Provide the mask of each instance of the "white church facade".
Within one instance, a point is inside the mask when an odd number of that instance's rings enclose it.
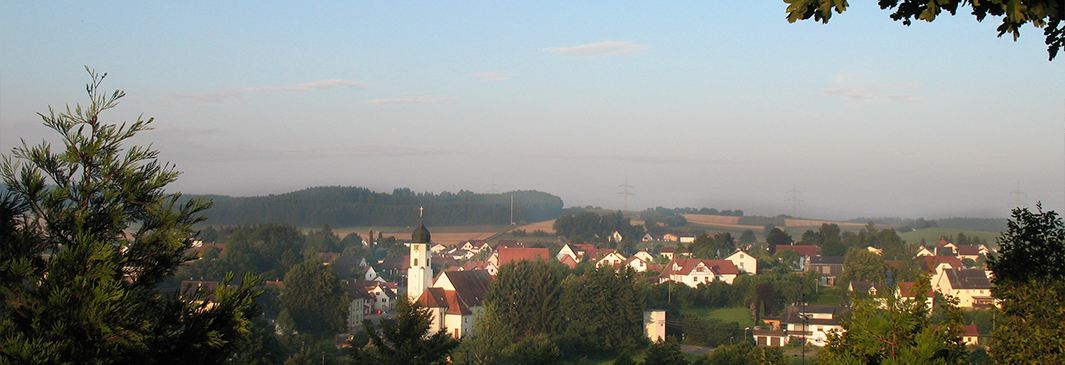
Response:
[[[493,278],[485,270],[455,271],[445,271],[434,279],[431,264],[431,253],[429,249],[431,242],[431,234],[421,223],[413,232],[410,247],[410,266],[408,270],[407,295],[409,300],[418,304],[432,312],[431,332],[445,331],[457,339],[475,335],[475,322],[483,313],[483,299]]]

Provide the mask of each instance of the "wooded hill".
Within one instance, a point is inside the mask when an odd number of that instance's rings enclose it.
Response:
[[[269,222],[290,224],[305,227],[320,227],[326,224],[336,227],[375,226],[409,226],[418,223],[419,206],[425,208],[424,224],[439,226],[493,225],[511,223],[511,196],[513,195],[513,218],[515,223],[524,221],[534,222],[554,219],[561,214],[563,203],[560,197],[537,191],[516,191],[497,194],[479,194],[463,190],[456,193],[416,193],[407,188],[395,189],[391,194],[374,192],[366,188],[354,187],[315,187],[283,194],[253,197],[236,197],[213,195],[205,196],[214,201],[213,207],[206,212],[208,219],[206,223],[213,225],[231,225],[265,223]]]

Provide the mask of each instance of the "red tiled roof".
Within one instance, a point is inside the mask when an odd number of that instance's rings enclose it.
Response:
[[[722,275],[726,275],[730,274],[739,275],[739,270],[732,261],[726,260],[702,260],[717,274]]]
[[[955,251],[958,255],[975,256],[980,254],[980,247],[977,245],[958,245]]]
[[[559,260],[561,263],[565,265],[571,269],[574,269],[577,265],[577,263],[571,256],[567,255],[563,255]]]
[[[497,250],[498,256],[498,264],[501,266],[508,263],[525,260],[532,261],[539,261],[546,260],[551,257],[548,248],[511,248],[503,247]]]
[[[817,256],[817,246],[809,245],[777,245],[776,248],[776,252],[780,252],[786,250],[793,250],[800,254],[800,256],[805,256],[812,257]]]
[[[952,268],[961,268],[962,266],[961,260],[959,258],[952,256],[922,256],[923,269],[927,271],[931,271],[941,264],[944,263],[950,264]]]
[[[915,284],[914,282],[899,282],[898,287],[900,291],[900,296],[904,298],[911,298],[916,296],[912,293],[912,289]],[[930,286],[924,295],[927,297],[934,297],[934,293]]]

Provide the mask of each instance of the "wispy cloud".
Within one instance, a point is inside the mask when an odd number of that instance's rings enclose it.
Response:
[[[636,44],[627,41],[625,42],[600,42],[568,47],[556,47],[544,49],[547,51],[555,54],[567,56],[586,58],[608,57],[644,51],[649,46]]]
[[[900,81],[888,82],[847,82],[844,77],[838,75],[835,86],[827,87],[823,88],[818,91],[819,94],[838,97],[853,101],[866,102],[895,101],[917,101],[920,99],[913,95],[910,91],[922,89],[924,85],[920,83]]]
[[[513,75],[500,73],[496,72],[484,72],[480,73],[471,74],[469,75],[480,79],[484,81],[506,81],[510,79]]]
[[[295,92],[330,89],[337,88],[349,88],[364,89],[370,85],[357,82],[356,80],[333,79],[329,79],[312,82],[277,86],[254,87],[197,92],[188,92],[174,91],[166,92],[165,95],[171,98],[188,101],[201,102],[218,102],[229,99],[239,98],[245,95],[255,93],[273,92],[277,91],[290,93]]]
[[[428,104],[449,102],[454,100],[455,98],[436,96],[421,92],[418,93],[402,93],[393,98],[375,99],[364,102],[364,104],[377,105],[402,104]]]

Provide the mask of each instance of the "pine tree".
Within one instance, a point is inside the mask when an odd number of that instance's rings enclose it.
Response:
[[[151,119],[118,125],[102,122],[100,114],[116,106],[125,93],[118,91],[108,94],[98,88],[106,75],[89,71],[92,81],[86,89],[91,102],[86,106],[67,107],[65,112],[40,114],[45,125],[62,136],[62,147],[54,149],[47,142],[34,146],[24,143],[3,159],[0,174],[9,191],[0,200],[0,353],[0,364],[65,363],[107,364],[112,363],[219,363],[232,356],[256,313],[253,306],[255,278],[245,277],[238,287],[230,287],[231,275],[213,292],[189,291],[182,295],[161,293],[156,287],[182,263],[191,259],[184,253],[191,246],[192,225],[204,219],[201,213],[211,202],[198,198],[179,205],[180,194],[169,194],[164,189],[180,175],[172,165],[157,162],[158,152],[148,147],[122,145],[137,134],[150,129]]]

